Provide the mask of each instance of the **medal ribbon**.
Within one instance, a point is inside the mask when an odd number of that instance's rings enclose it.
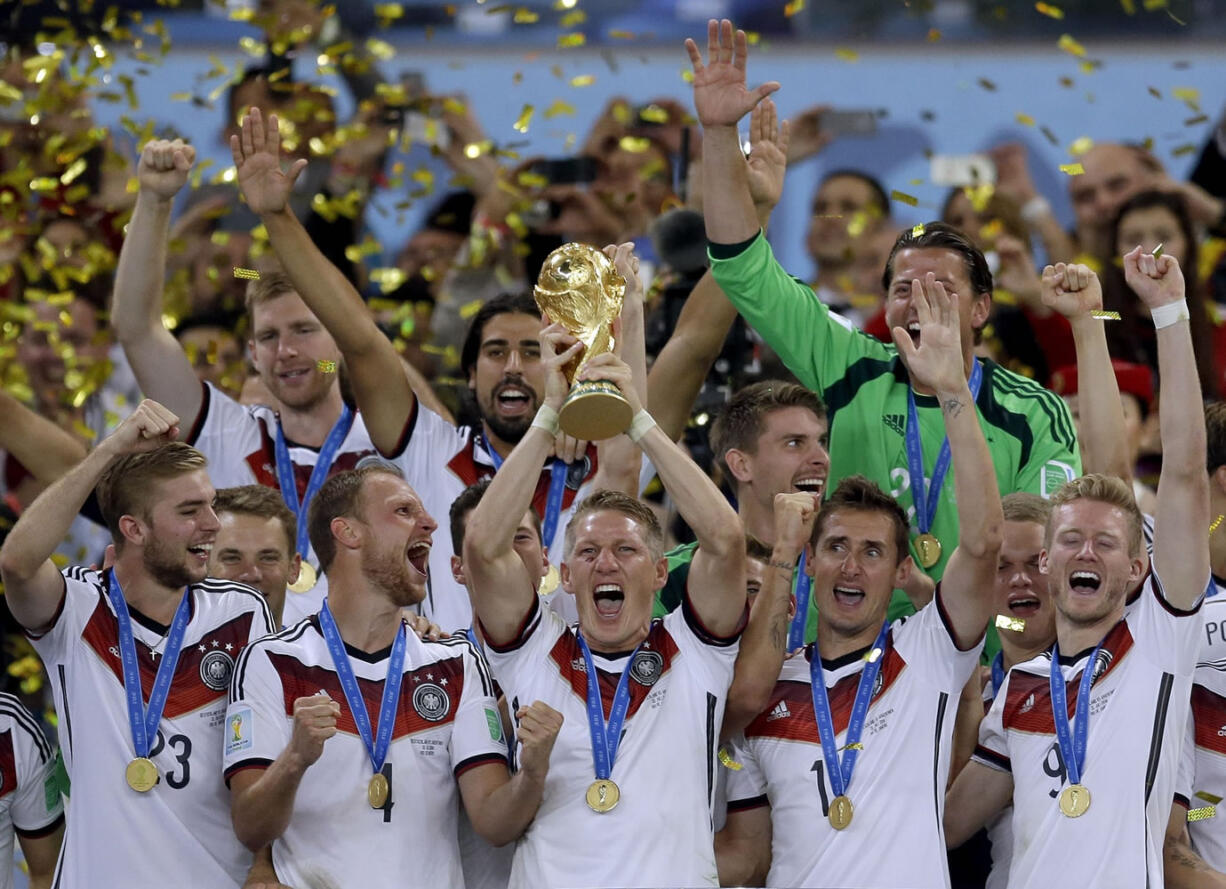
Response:
[[[634,661],[643,643],[639,644],[631,655],[620,677],[613,700],[607,726],[604,719],[599,679],[590,650],[581,633],[576,633],[577,640],[585,661],[587,680],[586,704],[593,752],[596,779],[609,779],[620,741],[623,723],[627,714],[630,700],[628,680]]]
[[[1003,667],[1003,652],[998,652],[991,664],[991,677],[993,693],[993,698],[995,698],[999,691],[1005,680],[1006,674]]]
[[[360,690],[341,637],[325,597],[319,616],[320,627],[335,667],[344,694],[359,734],[368,752],[374,773],[381,772],[387,755],[398,707],[406,646],[406,631],[402,620],[391,650],[380,708],[377,734],[373,732],[365,702]]]
[[[859,750],[859,744],[874,686],[884,658],[889,622],[885,621],[870,651],[870,658],[861,671],[858,687],[847,729],[844,751],[840,762],[827,691],[824,682],[822,665],[817,643],[813,643],[811,665],[811,689],[816,720],[826,768],[835,796],[844,796],[850,784]]]
[[[794,651],[805,646],[805,634],[810,597],[811,580],[805,570],[806,564],[806,555],[802,552],[796,570],[793,590],[795,598],[796,610],[789,629],[788,644],[788,651]]]
[[[1070,784],[1081,784],[1085,760],[1090,710],[1090,699],[1094,670],[1102,642],[1095,648],[1082,672],[1071,733],[1067,713],[1065,681],[1059,663],[1058,642],[1053,647],[1049,682],[1056,733]]]
[[[166,649],[162,656],[150,694],[147,711],[143,704],[143,695],[130,614],[119,583],[112,568],[106,591],[116,615],[118,630],[118,644],[122,666],[125,694],[135,753],[137,757],[147,758],[157,732],[190,618],[190,587],[186,588],[174,615],[166,640]]]
[[[352,410],[345,404],[337,421],[332,428],[319,451],[316,462],[312,470],[304,496],[299,503],[293,467],[282,426],[278,417],[275,441],[276,472],[279,486],[284,501],[297,518],[297,552],[305,560],[310,549],[308,521],[308,511],[311,501],[325,482],[340,447],[350,431],[354,418]]]
[[[950,444],[947,436],[943,439],[930,481],[925,477],[920,427],[913,388],[908,387],[908,418],[905,437],[905,446],[916,520],[920,533],[929,533],[939,505],[940,494],[951,460]],[[979,360],[975,359],[968,383],[973,403],[977,401],[982,381],[982,366]]]
[[[542,518],[542,545],[547,547],[552,544],[559,521],[569,465],[554,457],[550,469],[550,484],[546,502],[545,514]],[[502,467],[503,459],[482,436],[482,443],[496,472]]]

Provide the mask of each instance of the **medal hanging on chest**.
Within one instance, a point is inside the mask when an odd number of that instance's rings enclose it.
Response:
[[[577,643],[584,657],[586,672],[586,703],[596,779],[588,788],[585,795],[586,802],[593,811],[602,814],[612,811],[620,800],[620,787],[610,778],[630,701],[629,678],[642,643],[632,653],[619,679],[611,706],[609,720],[605,723],[599,680],[590,650],[581,633],[577,633]]]
[[[1091,801],[1090,791],[1082,782],[1085,766],[1093,675],[1101,645],[1095,647],[1081,674],[1072,729],[1069,724],[1065,683],[1059,662],[1058,643],[1053,646],[1049,679],[1049,686],[1057,741],[1065,767],[1069,785],[1062,790],[1059,796],[1059,806],[1061,813],[1070,818],[1080,817],[1088,811]]]

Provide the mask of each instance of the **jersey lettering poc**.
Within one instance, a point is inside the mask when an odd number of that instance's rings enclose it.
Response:
[[[63,807],[56,773],[56,763],[54,751],[35,718],[15,696],[0,692],[0,864],[0,889],[11,889],[13,882],[13,858],[15,833],[28,838],[45,836],[55,830],[63,820]]]
[[[1067,885],[1140,886],[1161,884],[1164,836],[1176,783],[1180,746],[1190,707],[1189,698],[1202,619],[1198,609],[1184,613],[1166,603],[1159,577],[1152,573],[1140,596],[1103,641],[1094,672],[1083,782],[1093,799],[1089,811],[1075,819],[1061,813],[1057,798],[1068,784],[1067,771],[1055,734],[1049,685],[1050,651],[1012,669],[981,726],[975,760],[986,766],[1013,773],[1012,857],[1008,886]],[[1077,684],[1093,649],[1060,658],[1070,713],[1075,712]]]
[[[339,703],[338,733],[325,742],[322,757],[307,770],[298,788],[288,829],[273,844],[273,863],[280,880],[291,886],[325,886],[402,887],[407,879],[420,886],[463,886],[457,842],[457,820],[460,802],[456,778],[469,768],[489,763],[507,764],[507,751],[490,676],[470,644],[460,637],[427,644],[408,632],[403,679],[392,738],[383,771],[391,790],[383,807],[373,810],[366,794],[372,771],[369,755],[356,727],[316,617],[252,645],[236,667],[225,724],[225,773],[227,782],[240,769],[266,768],[284,751],[292,735],[294,700],[323,692]],[[373,726],[377,727],[390,649],[373,655],[346,647]]]
[[[131,889],[156,889],[174,884],[231,889],[244,881],[252,858],[233,833],[228,792],[220,779],[222,727],[232,667],[245,645],[271,631],[271,618],[263,597],[246,585],[210,579],[191,587],[191,615],[157,735],[149,753],[161,776],[158,784],[148,793],[134,792],[125,781],[125,768],[134,755],[118,642],[117,621],[105,591],[106,578],[97,572],[71,567],[65,571],[66,595],[53,627],[32,641],[45,665],[52,684],[64,758],[71,781],[72,802],[55,885],[64,887],[121,886]],[[148,700],[165,636],[134,612],[132,623],[144,700]]]
[[[610,778],[620,787],[620,800],[613,810],[600,814],[589,808],[584,795],[596,777],[586,707],[587,669],[573,629],[536,599],[517,639],[504,647],[487,646],[487,657],[514,710],[539,699],[563,713],[564,722],[553,749],[542,805],[515,853],[510,886],[516,889],[545,886],[718,886],[711,814],[720,727],[737,651],[737,638],[718,639],[705,632],[688,602],[666,617],[655,621],[632,666],[627,657],[610,658],[591,652],[599,677],[606,720],[621,672],[631,668],[629,709]]]
[[[866,718],[859,753],[848,792],[855,814],[848,828],[836,832],[827,819],[832,794],[813,709],[810,668],[813,646],[808,646],[805,657],[786,660],[768,706],[746,729],[732,756],[744,767],[728,775],[728,816],[758,806],[770,805],[773,836],[768,886],[811,887],[947,887],[949,883],[942,822],[953,726],[960,691],[976,667],[982,642],[966,652],[957,649],[943,617],[939,598],[914,615],[894,622]],[[822,665],[838,746],[841,751],[867,650]]]

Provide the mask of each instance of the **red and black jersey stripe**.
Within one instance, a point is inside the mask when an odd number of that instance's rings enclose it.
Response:
[[[1199,748],[1226,755],[1226,698],[1198,684],[1194,684],[1191,693],[1191,703],[1195,728],[1195,744]]]
[[[677,644],[659,619],[652,623],[647,637],[639,650],[640,654],[655,652],[663,661],[649,684],[641,681],[629,661],[625,667],[632,671],[628,684],[630,700],[626,718],[632,718],[657,682],[667,674],[678,651]],[[586,704],[587,682],[586,664],[574,630],[567,630],[556,641],[549,654],[550,659],[578,698]],[[621,674],[607,672],[597,667],[604,718],[608,719]]]

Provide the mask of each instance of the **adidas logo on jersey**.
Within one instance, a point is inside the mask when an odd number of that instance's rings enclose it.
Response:
[[[777,719],[790,717],[791,714],[787,706],[786,701],[780,701],[771,711],[767,717],[767,721],[773,721]]]
[[[1027,698],[1018,711],[1019,714],[1029,712],[1033,709],[1035,702],[1034,694],[1032,693]]]
[[[903,414],[885,414],[882,418],[884,424],[901,436],[905,436],[905,419]]]

